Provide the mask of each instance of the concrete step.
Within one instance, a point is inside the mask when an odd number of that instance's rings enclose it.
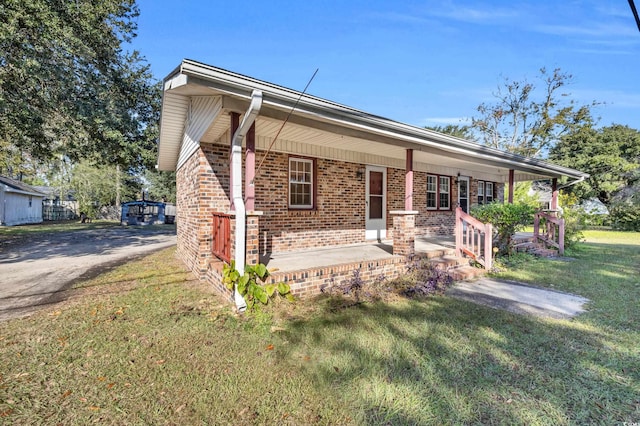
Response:
[[[558,255],[558,251],[555,249],[546,248],[543,243],[524,242],[522,243],[518,243],[513,246],[516,252],[524,252],[529,253],[536,256],[545,257],[554,257]]]
[[[530,251],[528,252],[532,254],[541,257],[554,257],[558,256],[558,251],[555,249],[542,248],[538,248]]]
[[[518,252],[526,252],[540,248],[543,248],[543,245],[539,243],[529,242],[522,242],[513,245],[514,249]]]

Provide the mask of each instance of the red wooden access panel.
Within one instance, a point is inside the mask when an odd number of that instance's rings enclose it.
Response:
[[[212,227],[212,251],[213,255],[226,262],[230,262],[230,257],[231,247],[230,243],[231,225],[231,215],[215,212],[211,215],[213,216]]]

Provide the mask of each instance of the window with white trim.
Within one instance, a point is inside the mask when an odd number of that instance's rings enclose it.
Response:
[[[450,177],[440,176],[439,178],[440,182],[439,195],[439,209],[444,210],[450,210]]]
[[[482,205],[483,204],[488,204],[494,201],[494,183],[492,182],[478,181],[478,204]]]
[[[485,202],[488,204],[492,202],[493,202],[494,186],[493,182],[486,182],[485,185]]]
[[[427,209],[437,209],[437,176],[427,175]]]
[[[289,208],[309,209],[313,208],[314,181],[313,170],[313,160],[298,158],[289,158]]]
[[[450,198],[451,188],[451,180],[449,176],[427,175],[427,210],[450,210],[451,206]]]

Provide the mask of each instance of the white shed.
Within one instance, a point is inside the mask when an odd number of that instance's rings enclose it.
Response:
[[[42,211],[42,202],[45,195],[34,188],[19,181],[5,177],[0,176],[0,225],[9,226],[24,224],[39,223],[43,222]]]

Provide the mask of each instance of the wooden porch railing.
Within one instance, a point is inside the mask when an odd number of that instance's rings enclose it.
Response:
[[[557,248],[560,256],[564,255],[564,240],[565,226],[564,219],[558,218],[551,214],[546,212],[537,212],[534,217],[534,235],[536,243],[539,240],[546,244]],[[542,222],[543,228],[542,233],[540,229],[541,222]]]
[[[211,215],[213,216],[212,227],[212,251],[213,255],[226,262],[230,262],[231,252],[231,244],[230,240],[231,230],[231,215],[218,212],[215,212]]]
[[[492,223],[485,224],[464,212],[459,206],[456,210],[455,236],[456,244],[456,254],[461,257],[464,253],[480,263],[486,270],[491,269],[493,252],[492,247]]]

